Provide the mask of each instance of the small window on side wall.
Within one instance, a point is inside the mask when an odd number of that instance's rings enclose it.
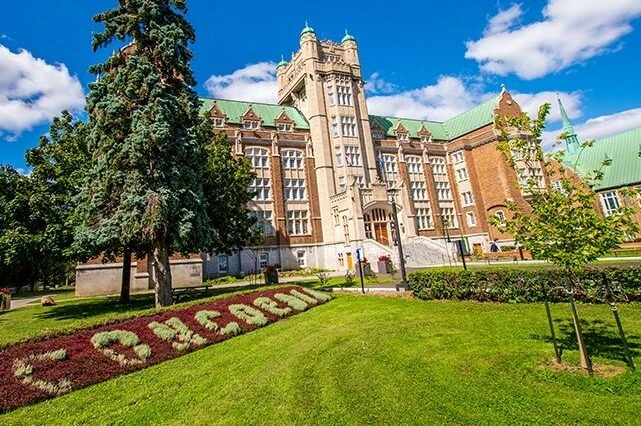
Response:
[[[228,273],[229,271],[229,265],[228,263],[229,259],[227,255],[219,255],[218,258],[218,272],[221,273]]]

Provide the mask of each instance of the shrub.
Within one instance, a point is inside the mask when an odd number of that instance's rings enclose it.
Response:
[[[549,268],[507,269],[489,268],[466,271],[438,270],[417,271],[408,275],[410,287],[416,296],[424,300],[439,299],[468,300],[509,303],[538,302],[544,300],[544,288],[548,296],[548,300],[554,302],[569,302],[569,294],[566,290],[565,271]],[[620,300],[629,301],[641,301],[641,267],[617,268],[602,268],[586,267],[577,274],[577,281],[582,283],[582,288],[575,291],[575,298],[584,302],[601,302],[607,299],[607,291],[603,283],[608,283]]]

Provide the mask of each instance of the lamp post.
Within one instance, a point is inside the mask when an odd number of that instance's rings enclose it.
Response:
[[[401,288],[405,290],[409,289],[406,272],[405,264],[405,260],[403,252],[401,239],[400,234],[400,230],[398,218],[398,214],[395,199],[395,189],[391,190],[388,187],[388,194],[391,199],[393,222],[395,228],[393,233],[394,241],[394,245],[396,245],[398,249],[399,259],[399,263],[401,274],[401,282],[397,286],[397,290]]]

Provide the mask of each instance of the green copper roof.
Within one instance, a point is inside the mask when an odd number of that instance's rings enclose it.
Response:
[[[601,169],[603,161],[607,158],[612,160],[611,165],[603,167],[604,179],[593,189],[602,190],[637,184],[641,184],[641,127],[623,133],[596,140],[593,146],[586,148],[575,153],[566,153],[564,163],[574,168],[579,174],[586,175],[592,171]]]
[[[314,29],[309,26],[307,22],[305,22],[305,26],[301,32],[301,37],[305,34],[309,33],[313,34],[315,33]]]
[[[347,30],[345,30],[345,35],[341,41],[341,43],[343,43],[349,41],[356,41],[354,37],[353,36],[349,34]]]
[[[435,122],[412,119],[398,118],[378,116],[370,116],[370,121],[378,123],[386,132],[387,136],[395,136],[394,130],[400,121],[409,132],[410,137],[418,137],[418,133],[422,122],[432,134],[433,139],[449,141],[466,134],[472,131],[494,122],[494,109],[499,99],[497,96],[470,110],[443,122]]]
[[[448,140],[449,138],[443,123],[426,121],[420,120],[378,116],[369,115],[370,124],[376,123],[383,128],[387,136],[395,137],[395,130],[400,122],[409,133],[411,137],[417,137],[422,124],[432,133],[433,139],[440,140]]]
[[[281,60],[280,61],[277,65],[277,68],[280,68],[281,66],[285,66],[289,63],[283,58],[285,57],[281,56]]]
[[[250,102],[215,99],[201,99],[202,104],[200,112],[203,113],[211,110],[215,102],[217,107],[223,114],[227,116],[227,122],[233,124],[241,124],[241,117],[246,113],[250,106],[252,107],[254,112],[262,119],[264,127],[275,127],[274,120],[279,117],[284,110],[289,117],[294,121],[296,130],[309,130],[309,124],[301,113],[295,108],[287,106],[283,107],[279,105]]]

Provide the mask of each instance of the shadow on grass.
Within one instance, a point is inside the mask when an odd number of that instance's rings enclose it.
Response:
[[[626,356],[621,339],[613,318],[611,323],[599,319],[591,320],[581,319],[581,323],[584,337],[588,353],[591,357],[597,357],[626,362]],[[555,319],[555,324],[557,343],[561,352],[568,351],[578,351],[578,345],[575,330],[572,320],[567,320]],[[636,335],[625,334],[630,352],[633,357],[637,357],[641,355],[641,338]],[[550,336],[544,336],[534,335],[534,339],[546,341],[551,344],[552,340]]]

